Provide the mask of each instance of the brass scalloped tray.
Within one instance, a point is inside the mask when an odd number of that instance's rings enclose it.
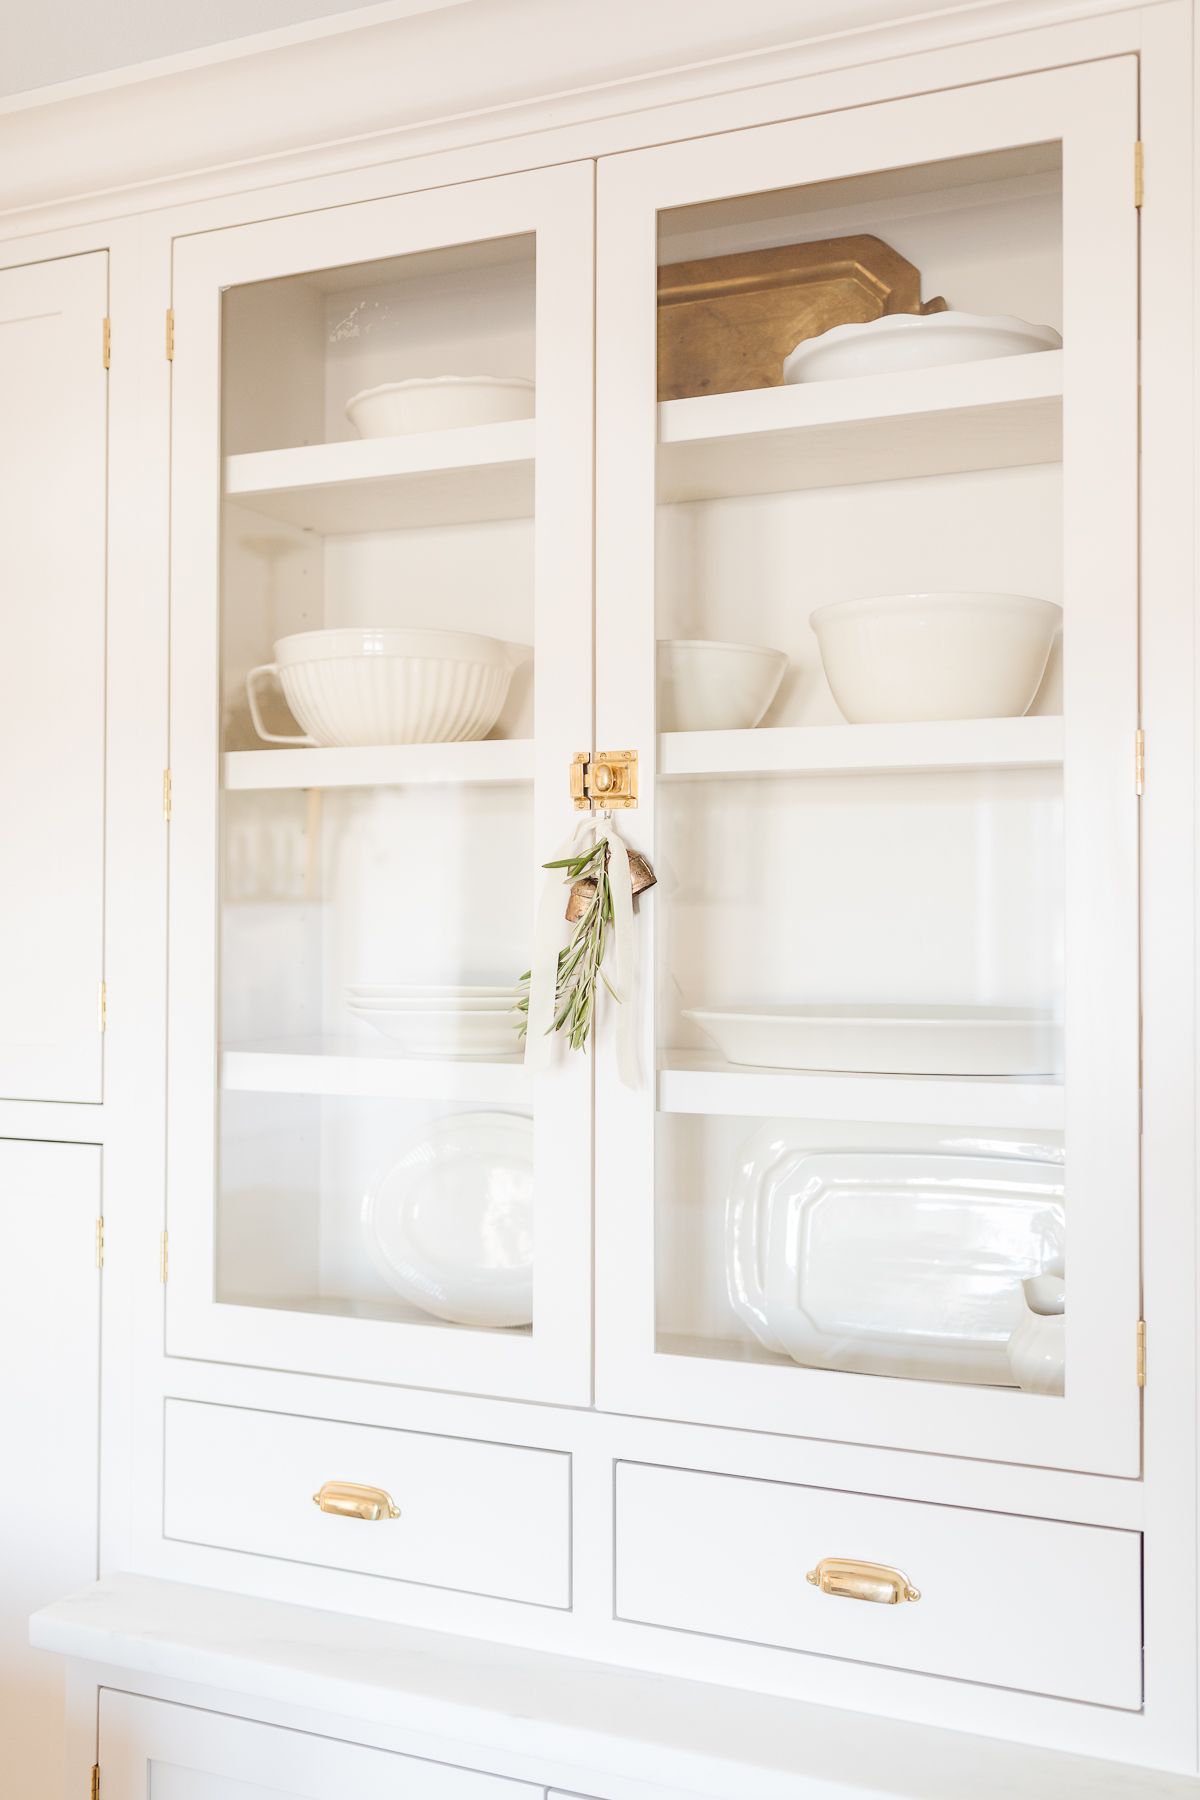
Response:
[[[922,303],[920,271],[884,241],[872,235],[855,235],[666,265],[658,269],[658,399],[663,400],[781,385],[784,359],[797,344],[840,324],[871,321],[888,314],[938,312],[947,306],[941,297]]]

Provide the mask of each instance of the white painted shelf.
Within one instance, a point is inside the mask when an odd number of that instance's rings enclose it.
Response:
[[[468,742],[337,748],[284,748],[229,752],[222,757],[225,790],[299,789],[399,785],[468,784],[515,784],[534,780],[534,744],[529,739],[499,739]]]
[[[782,727],[747,730],[665,733],[659,739],[658,774],[665,778],[770,774],[895,773],[1046,767],[1062,765],[1064,734],[1062,716],[919,723]]]
[[[1063,1085],[1050,1079],[939,1077],[798,1072],[735,1066],[719,1058],[683,1051],[666,1051],[658,1075],[658,1110],[665,1113],[845,1121],[1062,1130],[1065,1117]]]
[[[664,502],[692,501],[937,474],[1061,461],[1063,352],[1050,351],[975,363],[668,401],[659,405],[658,499]]]
[[[220,1061],[221,1088],[229,1091],[423,1100],[451,1100],[483,1104],[529,1102],[532,1084],[519,1057],[486,1061],[405,1058],[395,1053],[381,1037],[377,1046],[352,1039],[317,1039],[256,1044],[223,1049]]]
[[[225,496],[268,516],[324,535],[533,517],[535,420],[529,419],[387,438],[364,439],[228,456],[225,465]]]

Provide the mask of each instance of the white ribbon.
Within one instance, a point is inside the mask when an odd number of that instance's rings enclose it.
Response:
[[[632,880],[628,850],[609,815],[604,828],[609,848],[608,870],[613,909],[613,931],[615,938],[615,986],[619,1002],[616,1020],[616,1047],[619,1078],[626,1087],[636,1088],[638,1084],[636,973]]]
[[[539,904],[532,951],[524,1059],[525,1069],[535,1072],[548,1066],[551,1055],[559,954],[563,944],[564,873],[559,869],[549,869]],[[594,823],[590,817],[578,822],[570,836],[547,860],[559,862],[583,849],[580,835]]]

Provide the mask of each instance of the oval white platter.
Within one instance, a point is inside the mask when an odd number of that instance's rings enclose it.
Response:
[[[923,1006],[882,1004],[820,1004],[766,1007],[751,1011],[685,1009],[683,1016],[695,1022],[714,1042],[729,1062],[739,1065],[817,1072],[1003,1077],[1008,1076],[1052,1076],[1062,1070],[1062,1031],[1051,1015],[1021,1008],[974,1006]]]
[[[729,1296],[733,1309],[766,1348],[807,1366],[854,1372],[1003,1385],[1014,1382],[1006,1357],[1007,1340],[1024,1313],[1023,1279],[1063,1270],[1066,1190],[1060,1161],[942,1153],[813,1151],[798,1146],[772,1124],[748,1145],[727,1203],[725,1251]]]
[[[449,1322],[478,1327],[511,1327],[531,1324],[533,1309],[533,1122],[528,1116],[503,1112],[453,1115],[435,1123],[371,1184],[362,1202],[362,1227],[367,1247],[379,1271],[395,1290],[419,1308]]]
[[[868,322],[843,324],[801,342],[784,361],[784,381],[788,384],[819,380],[890,374],[905,370],[976,361],[1061,348],[1062,336],[1053,328],[1006,315],[986,315],[950,310],[928,315],[893,314]]]

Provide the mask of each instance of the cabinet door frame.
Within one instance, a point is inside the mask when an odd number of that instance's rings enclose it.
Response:
[[[340,1800],[351,1792],[360,1800],[538,1800],[540,1787],[447,1764],[181,1704],[103,1688],[99,1696],[99,1763],[102,1787],[121,1798],[153,1794],[149,1779],[155,1761],[236,1783],[252,1783],[282,1800]]]
[[[167,1354],[490,1395],[583,1404],[591,1399],[591,1074],[588,1058],[561,1058],[534,1079],[535,1236],[534,1329],[529,1335],[311,1314],[218,1302],[213,1293],[218,1082],[218,866],[221,298],[224,287],[536,231],[537,383],[534,637],[540,670],[535,685],[534,837],[538,863],[552,855],[571,824],[568,762],[589,737],[592,712],[592,401],[594,164],[578,162],[176,238],[173,263],[171,694],[172,801],[169,892],[167,1213],[170,1249],[165,1331]],[[530,938],[542,878],[530,869]]]
[[[1138,716],[1138,228],[1131,181],[1138,101],[1137,58],[1124,56],[607,158],[599,162],[597,232],[597,743],[638,747],[642,763],[640,810],[627,818],[629,839],[652,858],[655,839],[655,241],[658,210],[1025,144],[1062,140],[1064,169],[1064,541],[1072,661],[1087,683],[1069,679],[1065,712],[1066,1120],[1071,1306],[1066,1397],[1054,1400],[1020,1393],[670,1354],[656,1349],[654,1241],[656,1063],[654,902],[643,909],[638,950],[643,969],[639,1030],[642,1079],[636,1092],[620,1085],[611,1054],[597,1059],[597,1399],[603,1408],[827,1439],[1130,1476],[1140,1472],[1140,1403],[1135,1350],[1140,1304],[1138,805],[1132,771]]]

